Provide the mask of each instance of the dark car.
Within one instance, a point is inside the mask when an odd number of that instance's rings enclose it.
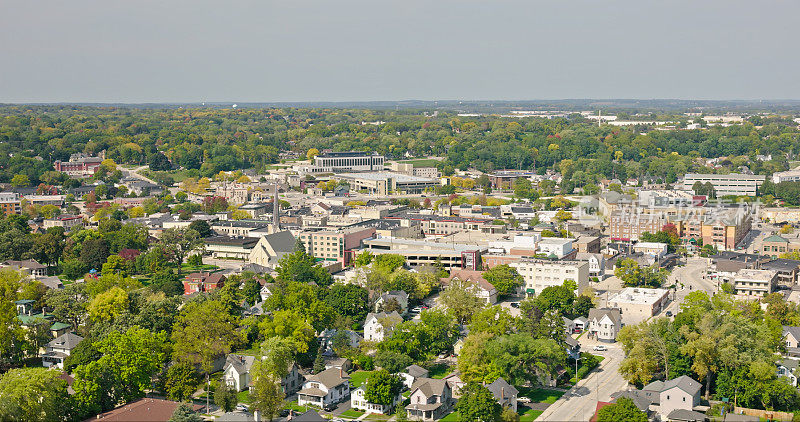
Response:
[[[519,308],[520,306],[519,302],[512,302],[511,301],[510,306],[514,308]]]
[[[672,317],[672,312],[670,311],[666,311],[666,316],[668,317]]]

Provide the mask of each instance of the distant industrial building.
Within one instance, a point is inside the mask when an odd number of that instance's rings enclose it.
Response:
[[[328,152],[317,155],[314,159],[314,164],[306,169],[308,173],[328,173],[353,172],[380,171],[384,169],[384,165],[385,157],[376,153],[370,153],[349,151],[351,152]]]
[[[717,197],[728,195],[745,196],[755,196],[759,187],[766,180],[766,176],[762,175],[730,174],[703,174],[689,173],[684,176],[683,186],[683,190],[693,190],[693,185],[697,182],[704,183],[711,183],[715,189]]]

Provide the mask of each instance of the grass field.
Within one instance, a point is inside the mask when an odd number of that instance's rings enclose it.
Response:
[[[520,414],[520,422],[528,422],[535,421],[538,417],[544,411],[531,409],[524,413],[525,414]]]
[[[365,380],[373,373],[370,371],[356,371],[350,375],[350,382],[353,388],[357,388],[364,384]]]
[[[340,416],[344,418],[354,419],[358,418],[364,414],[365,413],[354,409],[348,409],[347,411],[343,412]]]
[[[534,387],[518,387],[519,392],[519,396],[528,397],[533,403],[543,403],[552,404],[562,396],[564,392],[556,390],[551,390]]]
[[[243,403],[249,404],[250,403],[249,390],[240,391],[237,395],[238,402]]]

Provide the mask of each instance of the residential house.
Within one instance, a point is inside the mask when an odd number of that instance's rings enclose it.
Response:
[[[229,354],[226,359],[225,365],[223,369],[224,372],[223,377],[226,383],[236,391],[242,391],[248,388],[250,383],[250,371],[255,360],[255,356],[250,356],[235,354]]]
[[[440,419],[450,411],[452,398],[452,393],[451,388],[447,381],[443,379],[421,378],[412,386],[409,398],[410,404],[406,406],[407,418],[414,420],[432,421]]]
[[[583,261],[589,263],[588,272],[589,277],[597,277],[602,280],[605,275],[605,256],[600,253],[584,253],[578,252],[575,259],[577,261]]]
[[[400,314],[393,310],[391,313],[380,312],[374,313],[369,313],[366,318],[364,325],[364,338],[369,341],[380,342],[389,335],[395,326],[403,320]]]
[[[797,387],[798,383],[797,382],[800,375],[800,371],[797,370],[800,365],[800,360],[794,359],[788,359],[784,358],[786,359],[782,359],[776,363],[777,369],[777,376],[786,378],[792,386]]]
[[[32,259],[27,260],[18,261],[12,260],[6,261],[2,263],[2,267],[7,267],[13,270],[35,277],[47,277],[47,267]]]
[[[298,406],[311,405],[321,408],[325,408],[338,403],[346,399],[350,394],[350,376],[342,369],[334,368],[330,368],[307,378],[301,390],[297,393],[298,397]]]
[[[84,338],[71,332],[67,332],[51,341],[45,346],[45,352],[42,356],[42,363],[44,367],[50,367],[55,366],[63,370],[63,364],[66,357],[70,355],[71,352]]]
[[[165,400],[154,398],[146,397],[121,406],[107,412],[101,413],[91,420],[101,420],[105,422],[156,421],[167,421],[172,417],[175,411],[182,403],[175,401]],[[200,410],[203,406],[196,405],[191,405],[194,411]]]
[[[498,378],[486,387],[492,394],[500,405],[505,408],[509,408],[516,412],[517,410],[517,396],[519,392],[516,388],[509,384],[502,378]]]
[[[223,378],[227,384],[237,391],[243,391],[252,387],[252,379],[250,373],[256,358],[251,356],[230,353],[226,358],[225,364],[223,368]],[[289,395],[295,392],[302,386],[303,376],[300,374],[298,366],[293,362],[288,365],[286,376],[282,378],[281,384],[284,394]]]
[[[461,392],[462,388],[466,386],[466,382],[463,381],[460,376],[460,372],[456,371],[448,375],[443,378],[448,384],[451,390],[451,396],[453,399],[457,399],[461,397]]]
[[[348,341],[347,344],[350,348],[358,348],[360,344],[364,339],[361,335],[351,330],[341,330],[329,328],[324,330],[320,335],[319,338],[320,343],[325,351],[333,352],[333,347],[334,339],[338,334],[342,333],[347,336]]]
[[[315,410],[309,410],[291,418],[291,422],[324,422],[329,421],[318,414]]]
[[[700,393],[702,386],[700,383],[685,375],[669,380],[665,381],[659,395],[659,412],[662,416],[668,416],[674,411],[679,409],[692,411],[691,410],[700,403],[701,396]]]
[[[359,387],[352,392],[350,403],[352,408],[361,411],[369,413],[386,414],[391,414],[396,405],[403,400],[403,396],[399,393],[394,397],[391,405],[387,405],[368,402],[365,396],[367,383]]]
[[[79,215],[74,215],[64,214],[51,219],[44,219],[43,226],[45,230],[52,227],[63,227],[65,232],[70,232],[75,229],[82,229],[84,226],[84,222],[83,217]]]
[[[352,369],[352,362],[349,358],[334,356],[325,356],[323,360],[325,369],[330,369],[332,368],[345,370],[343,371],[348,372]]]
[[[183,282],[186,295],[201,292],[206,292],[223,287],[226,277],[220,273],[196,272],[186,276]]]
[[[472,284],[471,291],[491,306],[497,302],[497,291],[494,286],[483,278],[483,272],[481,271],[451,269],[449,278],[443,280],[443,284],[445,284],[445,289],[455,278]]]
[[[783,338],[786,345],[787,351],[788,356],[793,357],[800,357],[800,327],[792,326],[783,326],[782,329]]]
[[[268,283],[264,281],[261,287],[260,292],[260,297],[262,301],[265,301],[274,294],[275,291],[277,291],[277,286],[273,283]]]
[[[615,309],[601,308],[603,309],[592,308],[589,312],[588,323],[589,337],[604,342],[615,342],[618,333],[621,328],[621,315],[619,309]]]
[[[376,312],[382,311],[385,304],[393,300],[399,305],[400,309],[399,314],[405,314],[408,309],[408,295],[405,291],[399,290],[401,291],[390,291],[381,295],[376,301],[375,308]]]
[[[405,387],[410,389],[415,382],[419,379],[423,378],[427,378],[429,375],[429,371],[423,367],[413,364],[405,368],[404,372],[399,374],[403,379],[403,383]]]

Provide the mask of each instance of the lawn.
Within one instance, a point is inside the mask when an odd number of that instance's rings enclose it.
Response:
[[[356,371],[350,375],[350,382],[353,388],[357,388],[364,384],[365,380],[374,372],[370,371]]]
[[[285,408],[285,409],[289,409],[294,411],[297,412],[304,412],[309,409],[305,406],[300,406],[296,400],[295,401],[287,402]]]
[[[199,266],[195,265],[191,265],[186,263],[184,263],[181,268],[183,274],[188,273],[202,271],[211,271],[219,269],[219,267],[214,265],[204,264]]]
[[[446,364],[442,363],[438,363],[428,368],[430,378],[439,379],[443,378],[450,373],[450,367]]]
[[[455,411],[451,413],[439,420],[442,422],[456,422],[460,420],[458,412]]]
[[[240,391],[237,395],[238,402],[248,404],[250,403],[249,390]]]
[[[371,421],[387,421],[393,416],[391,415],[387,415],[374,413],[370,413],[372,414],[367,415],[364,420]]]
[[[340,416],[344,418],[352,419],[356,419],[363,415],[365,413],[354,409],[348,409],[347,411],[343,412]]]
[[[539,410],[531,409],[526,412],[520,414],[520,422],[530,422],[536,420],[541,413],[543,413],[543,411]]]
[[[528,397],[533,403],[543,403],[552,404],[561,397],[564,393],[563,391],[546,389],[535,387],[518,387],[519,392],[519,396]]]

